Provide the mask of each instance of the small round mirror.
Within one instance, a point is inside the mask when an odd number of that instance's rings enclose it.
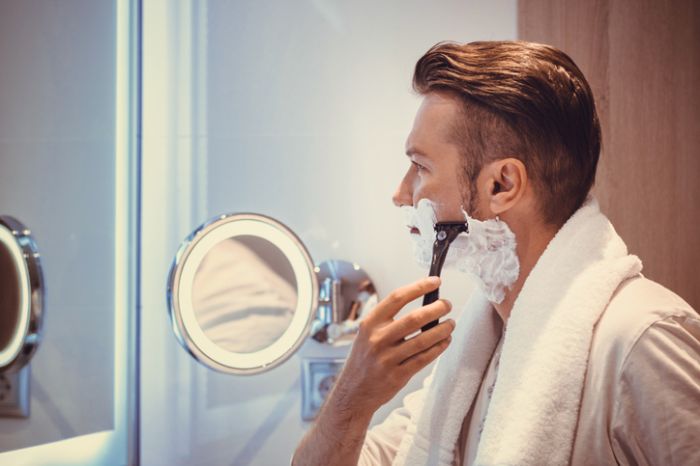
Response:
[[[0,372],[14,372],[25,366],[36,351],[40,340],[43,314],[43,281],[38,252],[30,232],[22,223],[10,216],[0,216]]]
[[[268,370],[282,363],[294,353],[307,337],[318,301],[318,286],[312,261],[303,244],[290,229],[274,219],[258,214],[231,214],[218,217],[197,228],[181,245],[171,269],[168,282],[168,305],[174,329],[180,343],[198,360],[209,367],[224,372],[238,374],[252,374]]]

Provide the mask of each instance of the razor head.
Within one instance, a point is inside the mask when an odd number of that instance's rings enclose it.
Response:
[[[434,226],[436,233],[436,237],[438,241],[443,241],[446,239],[450,242],[456,238],[459,234],[463,232],[468,233],[468,225],[466,221],[446,221],[444,222],[437,222]]]
[[[468,232],[468,224],[464,221],[460,222],[450,221],[448,222],[437,222],[434,227],[436,232],[436,238],[433,244],[433,251],[430,271],[430,275],[435,276],[439,276],[447,254],[450,245],[457,236],[463,232]]]

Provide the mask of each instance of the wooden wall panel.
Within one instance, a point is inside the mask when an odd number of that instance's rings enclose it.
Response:
[[[642,258],[645,275],[675,291],[696,308],[700,310],[700,282],[697,271],[700,266],[700,98],[700,4],[693,0],[660,1],[656,0],[596,0],[583,2],[572,0],[520,0],[518,18],[520,39],[547,43],[560,48],[570,55],[584,72],[595,94],[603,132],[603,148],[594,191],[603,209],[627,243],[631,251]]]

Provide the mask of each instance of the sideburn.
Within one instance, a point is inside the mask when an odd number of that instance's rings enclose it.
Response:
[[[482,167],[480,166],[473,166],[476,164],[470,164],[467,162],[463,168],[460,178],[462,189],[460,195],[464,209],[470,217],[477,219],[482,220],[479,210],[478,201],[477,179]]]

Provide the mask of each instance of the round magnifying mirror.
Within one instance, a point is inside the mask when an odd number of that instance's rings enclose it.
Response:
[[[43,279],[36,245],[29,230],[19,221],[9,216],[0,216],[0,372],[12,372],[20,369],[27,364],[37,348],[40,341],[43,315]]]
[[[318,286],[312,261],[303,244],[289,228],[274,219],[258,214],[232,214],[219,216],[196,229],[181,245],[171,269],[168,282],[168,306],[175,333],[181,344],[198,360],[209,367],[224,372],[236,374],[253,374],[268,370],[282,363],[294,353],[307,337],[318,301]]]

